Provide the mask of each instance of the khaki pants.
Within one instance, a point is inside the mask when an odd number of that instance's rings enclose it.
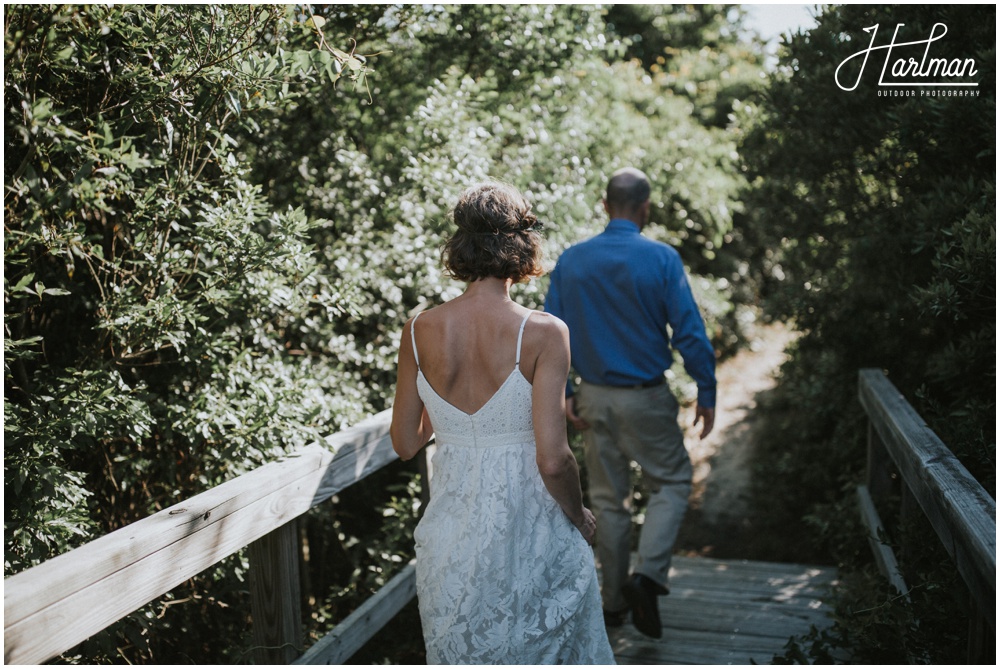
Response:
[[[651,388],[619,388],[582,383],[576,395],[576,412],[591,425],[583,434],[591,506],[597,520],[596,550],[602,573],[602,597],[605,610],[618,611],[627,607],[621,588],[628,576],[632,519],[630,461],[635,461],[642,470],[643,484],[649,494],[644,523],[639,537],[638,557],[634,572],[641,573],[666,588],[674,544],[687,507],[692,481],[692,467],[677,420],[679,404],[666,384]]]

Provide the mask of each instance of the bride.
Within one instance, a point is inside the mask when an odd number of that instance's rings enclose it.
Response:
[[[461,296],[410,319],[404,327],[398,359],[398,375],[391,429],[393,447],[403,460],[412,458],[433,434],[438,446],[433,461],[434,480],[430,503],[414,534],[417,559],[417,594],[429,664],[614,664],[604,624],[593,556],[594,516],[583,506],[577,462],[567,443],[564,390],[570,363],[568,330],[560,319],[516,305],[508,295],[512,284],[540,275],[541,239],[527,201],[511,186],[492,182],[465,190],[453,211],[457,231],[443,249],[446,271],[469,285]]]

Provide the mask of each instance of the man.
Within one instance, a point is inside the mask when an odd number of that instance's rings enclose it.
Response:
[[[575,393],[568,383],[566,409],[569,421],[583,434],[591,504],[597,519],[597,556],[602,568],[602,596],[607,626],[619,626],[631,608],[633,623],[640,632],[657,639],[662,635],[656,597],[668,593],[668,575],[674,543],[686,510],[693,472],[678,422],[678,405],[663,376],[672,363],[672,348],[681,354],[686,370],[699,386],[695,425],[702,422],[702,439],[713,429],[715,414],[715,357],[677,250],[639,234],[649,219],[650,182],[643,172],[628,167],[613,174],[603,203],[610,220],[604,232],[564,251],[552,273],[545,309],[568,323],[573,367],[583,380]],[[633,574],[629,575],[631,520],[630,460],[639,464],[649,496]]]

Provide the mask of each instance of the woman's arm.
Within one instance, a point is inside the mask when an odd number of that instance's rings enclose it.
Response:
[[[406,322],[403,329],[397,361],[397,382],[390,429],[390,435],[394,450],[402,460],[409,460],[427,443],[434,432],[425,407],[418,394],[416,385],[417,369],[410,333],[410,321]]]
[[[569,334],[565,323],[554,317],[537,320],[537,324],[543,328],[540,349],[536,362],[533,377],[532,411],[536,443],[536,461],[545,486],[569,518],[589,543],[593,543],[595,525],[593,515],[583,505],[578,466],[567,440],[565,404],[565,383],[570,367]]]

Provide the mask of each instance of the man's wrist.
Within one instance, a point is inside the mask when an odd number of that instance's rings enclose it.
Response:
[[[697,402],[698,406],[707,408],[714,409],[716,405],[716,386],[710,387],[698,387]]]

